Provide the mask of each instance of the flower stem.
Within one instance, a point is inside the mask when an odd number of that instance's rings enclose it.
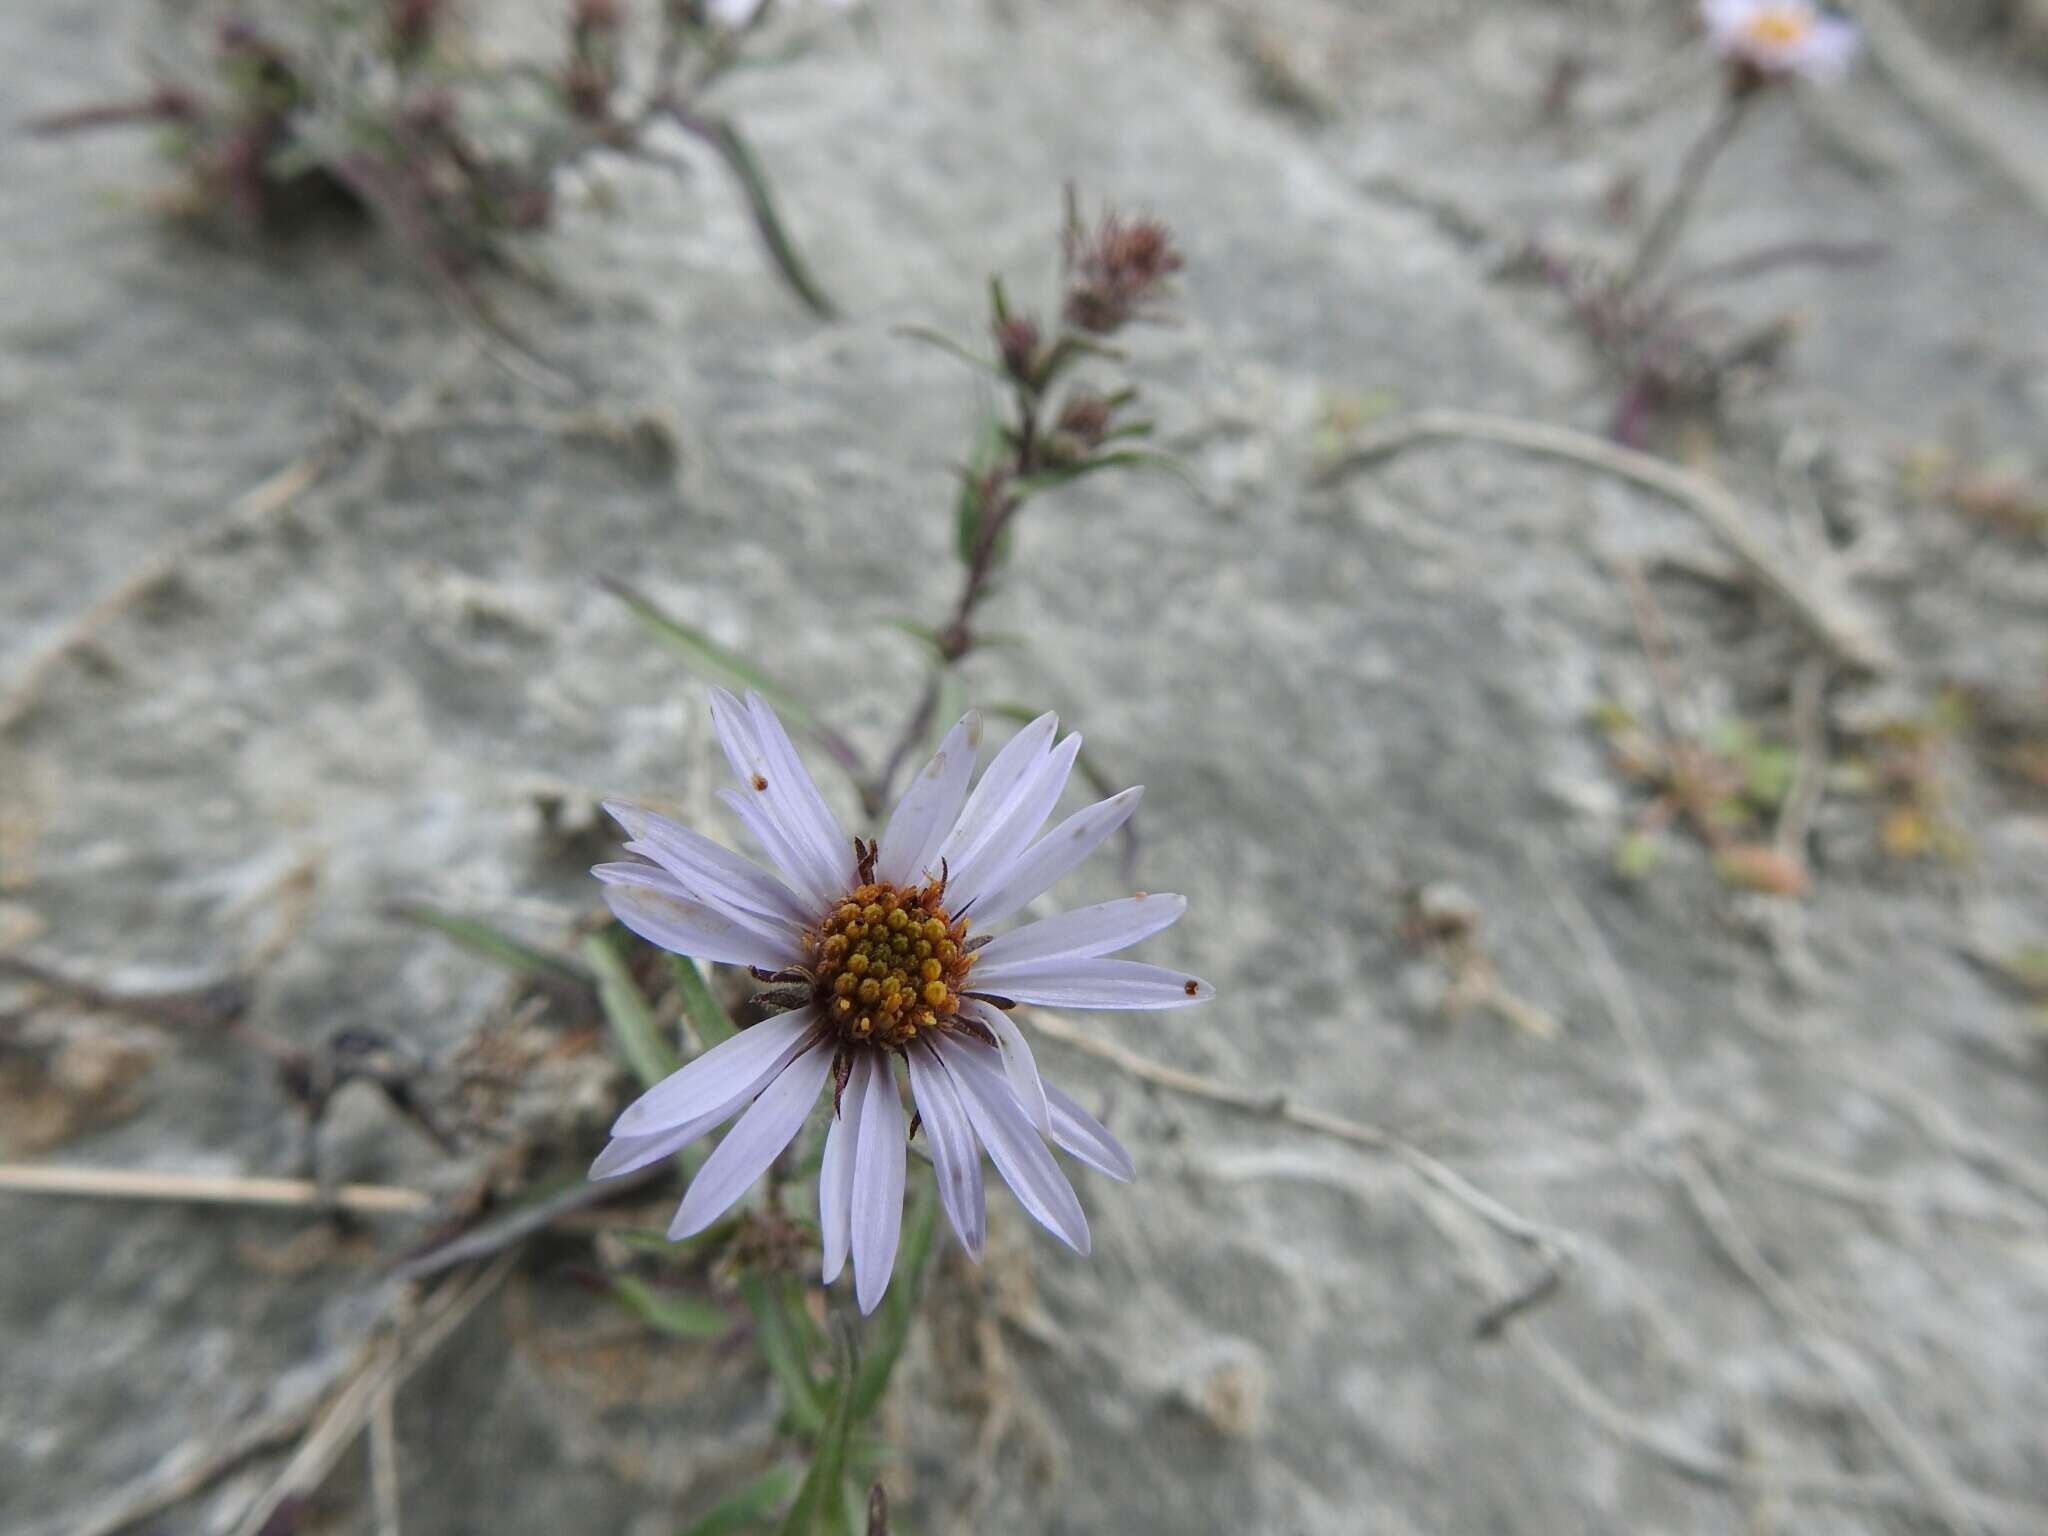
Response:
[[[1705,130],[1687,152],[1669,194],[1653,220],[1620,285],[1623,292],[1634,292],[1646,284],[1669,256],[1683,230],[1708,173],[1733,136],[1756,92],[1731,85]]]
[[[987,496],[951,614],[937,632],[941,656],[916,706],[874,779],[861,787],[862,798],[874,813],[891,801],[894,780],[920,740],[927,734],[938,702],[943,674],[970,654],[977,644],[971,623],[976,609],[988,592],[1002,540],[1025,498],[1010,490],[1011,483],[1044,469],[1037,390],[1021,382],[1013,382],[1016,417],[1009,460],[987,474],[978,493]]]

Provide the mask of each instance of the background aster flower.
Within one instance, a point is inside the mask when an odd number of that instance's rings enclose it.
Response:
[[[1016,1003],[1089,1009],[1163,1009],[1208,1000],[1213,989],[1185,973],[1107,957],[1171,925],[1186,908],[1179,895],[1141,895],[1068,912],[988,938],[973,931],[1013,915],[1081,862],[1131,815],[1142,792],[1136,786],[1081,810],[1039,836],[1067,782],[1081,742],[1044,714],[1000,750],[969,794],[982,724],[972,712],[956,725],[898,803],[878,844],[847,838],[816,788],[779,720],[760,698],[713,691],[712,719],[739,786],[719,792],[770,859],[772,873],[683,826],[628,804],[607,804],[641,861],[597,866],[612,913],[639,936],[681,955],[750,967],[795,1005],[712,1048],[646,1092],[622,1113],[590,1176],[618,1176],[663,1158],[736,1115],[740,1118],[690,1183],[668,1234],[682,1240],[714,1223],[791,1143],[830,1081],[834,1104],[818,1186],[827,1284],[851,1261],[862,1311],[878,1304],[894,1266],[902,1213],[908,1131],[894,1062],[901,1058],[949,1219],[968,1253],[979,1260],[986,1228],[979,1155],[984,1150],[1029,1214],[1080,1253],[1091,1245],[1081,1206],[1045,1141],[1121,1181],[1134,1176],[1132,1161],[1108,1131],[1039,1074],[1028,1043],[1007,1012]]]
[[[1857,30],[1848,20],[1823,13],[1809,0],[1703,0],[1702,15],[1715,49],[1737,63],[1767,76],[1792,74],[1823,81],[1838,79],[1847,69],[1857,49]]]

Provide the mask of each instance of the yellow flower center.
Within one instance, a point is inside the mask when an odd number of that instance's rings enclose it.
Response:
[[[1813,19],[1811,15],[1795,7],[1767,7],[1755,13],[1748,21],[1745,30],[1750,41],[1764,47],[1782,49],[1795,46],[1806,38],[1813,28]]]
[[[935,879],[921,887],[898,887],[886,882],[868,882],[853,890],[821,924],[813,939],[817,995],[826,1017],[845,1041],[900,1049],[922,1032],[949,1026],[974,958],[965,947],[967,920],[951,918],[942,904],[945,886]]]

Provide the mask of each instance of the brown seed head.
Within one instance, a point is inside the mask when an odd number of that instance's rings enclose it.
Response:
[[[1102,442],[1110,426],[1114,408],[1110,401],[1097,394],[1085,391],[1074,394],[1066,401],[1055,424],[1055,433],[1073,440],[1086,450],[1091,450]]]
[[[1069,280],[1064,312],[1068,323],[1093,334],[1111,334],[1139,316],[1146,305],[1157,299],[1166,281],[1185,264],[1165,225],[1153,219],[1127,219],[1114,211],[1106,211],[1092,232],[1071,218],[1064,235],[1064,254]]]

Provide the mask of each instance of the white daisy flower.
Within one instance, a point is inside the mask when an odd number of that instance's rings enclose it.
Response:
[[[968,792],[982,725],[972,712],[955,726],[896,806],[879,843],[845,837],[768,705],[713,690],[713,722],[739,785],[720,794],[766,854],[774,873],[671,821],[627,804],[607,804],[642,861],[597,866],[612,913],[650,943],[700,960],[748,966],[795,1005],[712,1048],[645,1093],[622,1113],[590,1176],[616,1177],[665,1157],[738,1114],[739,1120],[702,1165],[668,1230],[673,1241],[701,1232],[724,1213],[792,1142],[830,1081],[833,1109],[818,1186],[826,1284],[852,1260],[859,1306],[870,1312],[886,1290],[898,1246],[906,1168],[906,1123],[895,1065],[900,1059],[929,1147],[943,1207],[968,1254],[979,1260],[986,1228],[979,1156],[984,1148],[1027,1212],[1081,1254],[1091,1246],[1081,1206],[1045,1141],[1121,1181],[1135,1176],[1131,1159],[1105,1128],[1041,1076],[1009,1009],[1016,1003],[1086,1009],[1164,1009],[1209,1000],[1213,988],[1179,971],[1106,957],[1168,927],[1186,908],[1180,895],[1146,894],[1071,911],[990,937],[976,932],[1015,914],[1089,855],[1133,814],[1142,790],[1134,787],[1079,811],[1039,836],[1066,784],[1081,742],[1047,713],[1018,732]]]
[[[1714,47],[1726,57],[1765,76],[1796,75],[1819,81],[1832,81],[1844,75],[1857,49],[1857,31],[1848,20],[1821,12],[1810,0],[1702,0],[1702,15]]]

